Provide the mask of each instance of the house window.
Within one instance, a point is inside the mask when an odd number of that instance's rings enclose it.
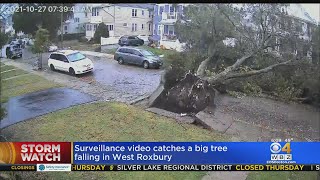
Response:
[[[85,12],[85,17],[87,17],[87,12]]]
[[[149,24],[149,31],[151,31],[152,24]]]
[[[79,18],[78,17],[74,19],[75,24],[76,23],[79,22]]]
[[[109,31],[113,31],[113,25],[107,25],[108,32]]]
[[[141,27],[142,31],[144,28],[144,24],[142,24]]]
[[[93,29],[95,32],[97,28],[97,24],[96,23],[93,27]]]
[[[158,26],[158,33],[160,36],[161,33],[161,29],[159,24]]]
[[[164,9],[164,7],[162,6],[160,6],[159,12],[159,16],[160,14],[161,16]]]
[[[67,26],[64,26],[64,30],[67,31]]]
[[[129,25],[126,23],[124,23],[123,26],[127,27]]]
[[[98,8],[92,8],[92,16],[99,16],[99,13]]]
[[[132,17],[137,17],[137,9],[132,9]]]
[[[152,15],[151,11],[148,11],[149,15],[149,19],[150,17],[151,19]]]
[[[87,31],[91,31],[92,29],[92,25],[91,24],[87,24]]]
[[[142,10],[142,16],[144,16],[144,10]]]
[[[174,7],[172,5],[169,7],[169,11],[171,15],[174,11]]]
[[[132,23],[132,31],[137,31],[137,24],[136,23]]]

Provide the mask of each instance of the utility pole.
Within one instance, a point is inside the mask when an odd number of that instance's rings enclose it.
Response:
[[[61,26],[60,30],[61,34],[60,33],[61,37],[61,49],[63,49],[63,12],[62,10],[61,17]],[[63,3],[62,6],[63,7]],[[63,8],[63,9],[64,9],[65,8]]]
[[[113,5],[114,9],[113,20],[114,20],[113,33],[114,37],[115,35],[115,21],[116,23],[115,18],[116,18],[115,13],[115,7],[116,9],[115,5],[116,4]]]

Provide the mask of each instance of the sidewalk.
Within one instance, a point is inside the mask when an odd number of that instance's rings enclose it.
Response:
[[[86,55],[94,56],[99,57],[104,57],[113,59],[114,57],[114,55],[110,54],[97,52],[91,51],[78,51]]]

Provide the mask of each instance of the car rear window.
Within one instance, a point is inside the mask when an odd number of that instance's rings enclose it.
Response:
[[[51,54],[50,57],[50,59],[53,59],[58,60],[58,58],[57,54]]]

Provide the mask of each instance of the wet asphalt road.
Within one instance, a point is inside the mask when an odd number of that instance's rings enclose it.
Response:
[[[93,78],[98,82],[104,85],[110,85],[114,88],[123,93],[129,94],[137,96],[143,96],[151,93],[156,89],[160,82],[161,70],[157,69],[145,69],[141,67],[129,65],[120,65],[114,60],[104,58],[100,58],[91,56],[86,56],[94,61],[95,69],[93,73],[86,75]]]
[[[37,92],[15,97],[9,99],[8,103],[5,105],[7,110],[7,116],[3,119],[1,121],[0,127],[3,128],[25,120],[26,120],[42,115],[62,109],[81,104],[91,102],[97,100],[95,97],[80,92],[75,90],[64,88],[56,88]]]
[[[135,99],[144,96],[150,95],[157,88],[159,84],[162,71],[161,69],[145,69],[141,67],[137,66],[127,65],[119,65],[115,60],[108,58],[104,57],[86,56],[93,61],[95,69],[92,73],[83,74],[78,76],[78,80],[88,81],[88,79],[92,80],[99,83],[101,85],[107,87],[113,87],[111,88],[126,96],[131,98],[129,99]],[[15,61],[29,64],[34,65],[36,61],[35,55],[25,48],[23,52],[23,57],[15,60]],[[42,63],[44,68],[48,68],[47,61],[50,53],[43,53],[42,59]],[[66,73],[60,72],[49,72],[52,73],[58,73],[63,75],[67,79],[72,79],[72,77]]]

